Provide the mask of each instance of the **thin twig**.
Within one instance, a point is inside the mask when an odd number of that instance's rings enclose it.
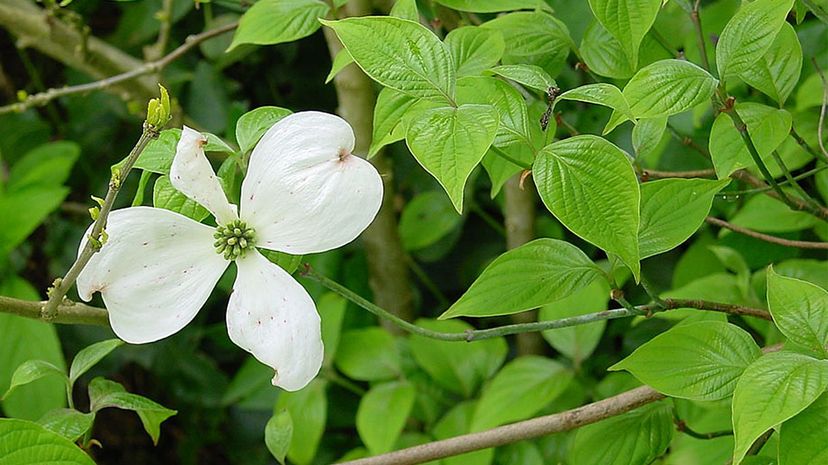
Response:
[[[386,310],[374,304],[338,283],[318,273],[306,263],[303,275],[319,283],[323,286],[375,315],[391,322],[410,333],[438,340],[449,341],[473,341],[529,332],[534,332],[586,324],[593,322],[635,316],[642,316],[682,308],[692,308],[730,314],[751,316],[767,320],[772,319],[766,310],[730,304],[700,300],[680,299],[665,299],[659,304],[640,305],[635,307],[614,309],[555,320],[506,325],[482,330],[468,330],[462,333],[434,331],[421,327],[400,318]]]
[[[828,80],[817,62],[815,57],[812,57],[812,61],[821,80],[823,85],[823,97],[817,131],[818,135],[818,144],[823,155],[828,160],[828,150],[826,150],[823,139],[823,131],[826,113],[826,108],[828,108]]]
[[[94,254],[98,252],[103,242],[102,237],[107,218],[113,206],[122,185],[139,156],[150,141],[158,137],[161,128],[157,127],[145,122],[143,128],[142,134],[118,172],[113,173],[106,196],[84,247],[71,267],[64,277],[56,279],[54,287],[49,290],[49,299],[42,309],[42,315],[44,319],[49,320],[55,317],[57,313],[57,308],[82,271]]]
[[[826,163],[828,163],[828,154],[825,154],[815,149],[808,144],[804,139],[795,129],[793,125],[792,125],[790,130],[790,134],[793,138],[798,144],[803,149],[808,153]]]
[[[239,23],[231,23],[186,38],[183,44],[159,60],[146,63],[141,66],[126,72],[100,80],[84,84],[60,88],[55,88],[29,96],[24,101],[0,107],[0,114],[23,111],[34,106],[41,106],[57,98],[72,94],[83,93],[102,89],[149,74],[158,72],[196,46],[202,42],[216,36],[235,29]]]
[[[828,250],[828,242],[816,242],[795,240],[791,240],[769,235],[736,225],[714,217],[706,217],[706,222],[738,233],[764,241],[788,247],[808,249],[815,249]]]
[[[696,34],[697,45],[701,56],[702,65],[706,70],[710,71],[711,67],[708,59],[705,40],[699,14],[700,6],[700,0],[694,2],[693,8],[690,14],[691,21],[693,24]]]
[[[704,147],[696,143],[691,137],[681,134],[673,125],[668,122],[666,129],[671,135],[675,139],[684,145],[692,149],[704,157],[709,160],[711,156],[708,150]]]
[[[819,203],[802,188],[793,176],[780,155],[775,149],[772,153],[772,157],[783,174],[787,182],[799,195],[799,196],[813,208],[817,210],[822,207]]]
[[[572,430],[614,416],[622,414],[665,397],[650,387],[643,386],[578,408],[507,425],[476,433],[467,434],[443,440],[428,443],[377,456],[345,462],[341,465],[412,465],[483,449],[500,446],[555,433]]]
[[[711,168],[712,169],[707,169],[683,171],[662,171],[646,169],[642,170],[642,179],[654,179],[677,178],[710,178],[716,176],[715,170]]]

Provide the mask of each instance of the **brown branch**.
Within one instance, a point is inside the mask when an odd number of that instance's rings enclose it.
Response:
[[[57,306],[55,317],[48,320],[49,323],[71,324],[105,326],[109,326],[108,312],[105,309],[72,302],[70,303],[63,303]],[[47,321],[42,318],[41,309],[47,302],[27,301],[10,297],[0,296],[0,313],[7,313],[38,320]]]
[[[738,233],[764,241],[788,247],[808,249],[815,249],[828,250],[828,242],[815,242],[809,241],[791,240],[769,235],[736,225],[714,217],[706,217],[706,222]]]
[[[86,74],[94,79],[101,79],[113,75],[126,72],[142,65],[141,61],[117,48],[95,37],[86,37],[74,27],[57,18],[28,0],[0,0],[0,25],[17,38],[17,46],[21,48],[31,47],[65,64]],[[157,93],[156,83],[150,78],[138,80],[130,85],[121,85],[117,87],[118,91],[133,98],[148,99]]]
[[[528,180],[521,186],[520,178],[522,174],[518,173],[508,180],[503,187],[505,202],[503,208],[504,221],[506,236],[507,249],[511,250],[527,243],[535,238],[535,228],[536,205],[532,181]],[[529,332],[516,335],[517,350],[518,354],[543,354],[546,345],[540,333],[536,332]],[[536,322],[538,319],[538,310],[533,310],[512,314],[511,321],[516,324]]]
[[[188,36],[182,45],[158,60],[137,65],[128,71],[96,81],[79,85],[60,88],[55,88],[36,94],[27,97],[24,101],[0,107],[0,114],[23,111],[34,106],[40,106],[62,96],[99,90],[118,85],[145,75],[158,72],[202,42],[214,37],[233,30],[237,27],[238,23],[231,23],[197,34]]]
[[[371,161],[382,176],[384,187],[383,203],[375,220],[361,236],[365,248],[369,269],[369,284],[373,292],[375,303],[406,320],[414,320],[413,296],[405,252],[398,233],[397,216],[394,207],[395,192],[392,165],[380,151]],[[357,65],[351,64],[339,72],[334,79],[339,104],[338,113],[351,124],[355,131],[357,153],[367,153],[372,140],[373,124],[373,113],[376,97],[373,82]],[[362,16],[372,14],[372,4],[364,0],[351,0],[338,11],[346,16]],[[343,48],[331,28],[323,28],[329,51],[332,58]],[[398,327],[382,320],[384,327],[395,332],[401,331]]]
[[[554,433],[572,430],[614,416],[622,414],[665,397],[650,387],[643,386],[584,406],[558,413],[511,424],[476,433],[472,433],[408,448],[382,455],[345,462],[341,465],[412,465],[483,449],[505,445]]]

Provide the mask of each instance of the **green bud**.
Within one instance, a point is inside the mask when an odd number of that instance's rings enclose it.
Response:
[[[158,129],[167,124],[171,117],[171,107],[169,95],[166,89],[159,84],[160,98],[156,99],[152,99],[148,102],[146,122],[148,125]]]
[[[92,207],[88,209],[90,216],[94,222],[98,219],[100,213],[100,209],[97,207]]]

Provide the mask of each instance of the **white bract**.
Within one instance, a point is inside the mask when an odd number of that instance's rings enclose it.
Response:
[[[193,319],[232,260],[239,270],[228,305],[226,319],[230,340],[276,371],[272,383],[287,390],[299,390],[317,375],[323,359],[320,320],[313,301],[304,288],[285,271],[260,254],[255,247],[294,254],[318,253],[339,247],[353,241],[372,221],[381,205],[382,183],[378,173],[370,163],[351,154],[355,141],[351,127],[338,116],[316,112],[301,112],[286,117],[269,129],[252,152],[241,192],[240,211],[229,203],[216,176],[203,151],[205,136],[184,126],[170,173],[171,185],[209,210],[216,217],[217,229],[168,210],[149,207],[133,207],[112,211],[107,222],[108,239],[77,280],[80,296],[87,302],[95,291],[100,292],[107,307],[112,328],[121,339],[131,343],[150,343],[176,333]]]

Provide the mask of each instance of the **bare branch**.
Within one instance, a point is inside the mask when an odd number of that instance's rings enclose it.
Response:
[[[788,247],[808,249],[815,249],[828,250],[828,242],[818,242],[794,240],[785,239],[751,230],[714,217],[707,217],[706,222],[744,235],[768,242]]]
[[[476,433],[467,434],[447,439],[424,444],[377,456],[345,462],[341,465],[412,465],[483,449],[505,445],[554,433],[572,430],[614,416],[622,414],[665,397],[650,387],[644,386],[584,406],[558,413],[511,424]]]
[[[0,107],[0,114],[23,111],[34,106],[41,106],[57,98],[68,95],[105,89],[142,76],[158,72],[199,44],[204,41],[237,28],[238,23],[231,23],[197,34],[188,37],[183,44],[165,56],[158,60],[146,63],[123,73],[93,82],[69,87],[55,88],[36,94],[27,97],[24,101]]]

